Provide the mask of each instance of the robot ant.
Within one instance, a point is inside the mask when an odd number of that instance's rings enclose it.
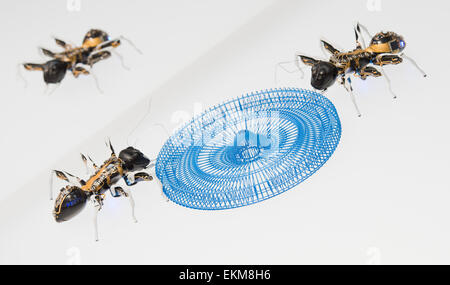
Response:
[[[114,150],[114,148],[109,140],[109,147],[111,151],[111,156],[99,168],[88,155],[88,157],[95,171],[90,170],[86,156],[82,154],[80,154],[88,172],[92,174],[87,181],[81,179],[69,173],[57,170],[52,170],[56,177],[65,181],[71,184],[62,188],[55,202],[53,213],[56,222],[63,222],[71,219],[83,210],[88,200],[93,201],[95,214],[94,222],[95,230],[95,238],[98,242],[98,235],[97,216],[102,207],[105,196],[105,192],[109,190],[113,197],[126,197],[130,199],[133,220],[137,222],[134,213],[134,201],[130,192],[117,185],[111,190],[114,184],[118,183],[122,177],[127,186],[132,186],[142,181],[150,181],[154,178],[147,173],[141,171],[150,167],[150,160],[140,151],[131,146],[121,151],[117,157]],[[53,186],[51,181],[50,197],[51,201],[53,197],[52,190]]]
[[[361,116],[352,88],[350,76],[352,74],[364,80],[369,76],[378,77],[383,75],[387,82],[390,91],[394,99],[396,96],[391,88],[390,81],[383,69],[384,65],[401,63],[405,59],[409,60],[426,78],[425,72],[417,65],[415,61],[408,57],[403,52],[406,44],[402,36],[392,32],[380,32],[372,37],[367,29],[362,25],[358,23],[354,29],[356,40],[356,49],[346,52],[341,52],[325,41],[321,39],[321,44],[331,55],[328,61],[319,60],[297,53],[295,62],[299,71],[301,69],[298,58],[306,65],[311,67],[311,84],[314,88],[325,92],[339,77],[339,82],[344,86],[349,93],[358,115]],[[366,48],[361,31],[362,29],[371,39],[370,45]],[[375,67],[372,65],[378,66],[379,70]]]
[[[91,69],[94,64],[111,56],[111,51],[106,49],[117,48],[121,43],[120,39],[123,39],[129,42],[141,55],[143,53],[133,45],[131,41],[122,36],[118,39],[113,39],[104,31],[97,29],[91,29],[86,34],[80,47],[75,47],[62,40],[55,38],[56,44],[65,50],[62,52],[56,53],[46,49],[40,48],[43,54],[54,59],[42,64],[28,63],[24,63],[23,65],[26,70],[34,70],[43,71],[43,76],[45,84],[56,84],[61,82],[64,78],[67,70],[71,71],[76,79],[81,74],[87,75],[92,73],[80,65],[88,65]],[[122,61],[122,57],[116,53],[119,57]]]

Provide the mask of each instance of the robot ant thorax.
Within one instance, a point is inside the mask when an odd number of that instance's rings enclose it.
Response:
[[[297,55],[303,63],[311,67],[311,85],[316,89],[324,91],[331,86],[339,78],[341,83],[347,90],[350,94],[358,114],[360,117],[360,113],[355,101],[349,75],[353,74],[363,80],[370,76],[377,77],[384,75],[389,85],[389,89],[392,93],[390,86],[390,82],[383,70],[384,65],[401,63],[404,58],[410,60],[419,70],[425,77],[426,75],[417,65],[414,61],[402,53],[406,45],[403,37],[393,32],[380,32],[373,36],[369,46],[365,48],[361,33],[361,28],[370,36],[366,28],[358,23],[355,29],[356,43],[356,47],[353,51],[343,52],[339,51],[330,44],[323,40],[320,42],[323,46],[331,55],[328,61],[319,60],[299,54]],[[396,98],[395,94],[392,95]]]
[[[104,31],[96,29],[91,29],[84,37],[82,45],[79,47],[75,47],[62,40],[55,38],[56,44],[64,49],[64,51],[56,53],[46,49],[40,48],[43,54],[53,59],[42,64],[28,63],[23,64],[24,68],[28,70],[36,70],[43,71],[44,79],[45,83],[50,84],[60,83],[64,78],[67,70],[71,71],[76,79],[81,74],[87,75],[91,72],[81,65],[85,65],[91,67],[96,63],[102,60],[109,58],[111,54],[110,48],[117,48],[121,43],[120,39],[111,40],[110,36]]]
[[[114,186],[122,178],[127,186],[132,186],[139,182],[153,180],[152,176],[142,170],[147,169],[150,164],[150,160],[141,152],[133,147],[129,147],[121,151],[117,157],[110,142],[109,146],[112,152],[110,158],[99,167],[88,157],[92,164],[94,171],[88,180],[84,180],[66,172],[54,170],[55,175],[59,178],[72,184],[61,189],[56,199],[53,212],[54,217],[57,222],[68,221],[83,210],[88,200],[90,200],[94,203],[96,216],[102,206],[106,191],[109,191],[113,197],[120,197],[122,196],[130,198],[134,219],[134,203],[130,192],[119,186]],[[80,155],[87,169],[88,168],[87,159],[85,155]],[[98,241],[97,228],[97,223],[95,219],[96,238]]]

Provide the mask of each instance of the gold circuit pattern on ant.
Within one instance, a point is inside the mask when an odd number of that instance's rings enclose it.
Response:
[[[316,89],[323,91],[327,90],[337,79],[343,85],[350,94],[358,115],[361,115],[354,96],[350,76],[351,74],[364,80],[369,76],[376,77],[382,76],[386,79],[390,91],[395,99],[396,97],[391,88],[389,79],[383,69],[383,65],[395,65],[403,62],[403,59],[407,59],[421,72],[424,77],[426,76],[425,72],[410,58],[403,53],[406,45],[403,37],[393,32],[380,32],[372,37],[366,28],[362,25],[358,23],[355,28],[356,46],[354,50],[344,52],[340,51],[324,40],[320,41],[325,50],[330,53],[329,61],[320,60],[300,54],[296,54],[296,60],[300,59],[304,64],[311,67],[311,85]],[[369,46],[365,45],[361,30],[363,30],[371,39]]]

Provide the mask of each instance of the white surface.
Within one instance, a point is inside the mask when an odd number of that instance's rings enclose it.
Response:
[[[450,5],[442,1],[398,1],[369,6],[365,1],[348,1],[345,6],[339,1],[277,1],[263,11],[215,45],[205,45],[201,57],[184,67],[157,88],[150,83],[152,76],[143,77],[138,58],[132,60],[136,67],[126,77],[112,60],[97,72],[102,78],[121,77],[105,89],[105,98],[112,98],[110,108],[121,106],[123,96],[135,95],[122,110],[108,117],[114,121],[104,128],[99,127],[81,135],[76,131],[87,127],[75,115],[73,104],[87,104],[87,111],[99,109],[101,101],[87,78],[81,85],[71,79],[60,88],[71,86],[78,91],[64,92],[60,90],[48,98],[34,94],[38,80],[31,82],[27,96],[19,92],[8,94],[6,102],[49,104],[48,114],[72,113],[74,119],[65,123],[66,132],[58,132],[51,138],[68,144],[67,149],[44,153],[52,124],[50,120],[38,128],[24,119],[14,121],[32,137],[35,150],[51,162],[56,158],[62,158],[51,166],[83,175],[78,152],[89,152],[99,163],[108,156],[103,140],[110,135],[117,149],[125,147],[130,130],[145,112],[148,91],[152,91],[152,112],[132,138],[138,139],[137,146],[153,158],[167,137],[162,128],[153,126],[155,122],[173,130],[185,112],[193,113],[197,102],[206,107],[249,91],[273,87],[273,70],[277,62],[292,59],[295,52],[300,51],[322,57],[318,41],[323,36],[340,48],[350,49],[354,47],[353,23],[358,20],[365,24],[372,33],[382,30],[392,30],[404,35],[407,44],[406,53],[415,59],[430,75],[425,80],[408,64],[386,68],[399,99],[393,101],[382,79],[354,80],[354,86],[363,118],[358,118],[345,90],[336,84],[327,93],[339,112],[343,128],[342,139],[337,151],[321,170],[299,186],[277,197],[252,206],[226,211],[207,212],[192,210],[165,202],[156,183],[142,183],[132,188],[139,224],[132,224],[128,200],[108,198],[99,218],[100,243],[93,242],[92,211],[86,210],[71,222],[56,225],[50,214],[52,204],[47,199],[48,174],[46,165],[33,160],[29,164],[38,174],[0,203],[0,263],[164,264],[245,263],[271,264],[336,263],[450,263],[449,190],[447,179],[450,137],[447,131],[449,120],[447,108],[450,102],[447,87],[449,59],[444,54],[450,40],[444,36],[449,23]],[[14,135],[2,138],[15,151],[5,148],[5,156],[15,165],[5,164],[3,173],[14,170],[19,180],[24,178],[23,162],[28,159],[18,146],[28,149],[30,142],[14,142]],[[288,86],[309,87],[307,78],[301,82],[295,74],[281,74],[280,82]],[[132,34],[118,24],[140,47],[142,29]],[[184,32],[189,22],[199,17],[201,12],[193,13],[179,29]],[[148,64],[171,56],[165,53],[145,60]],[[130,9],[127,18],[135,20],[133,8],[123,5]],[[164,50],[166,43],[158,42],[159,49]],[[19,49],[11,52],[15,57],[20,55]],[[79,117],[91,117],[89,111]],[[15,36],[26,34],[24,30]]]

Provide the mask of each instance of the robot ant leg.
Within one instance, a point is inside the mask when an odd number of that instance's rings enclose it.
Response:
[[[87,75],[91,75],[95,82],[96,86],[96,87],[100,93],[104,93],[103,91],[100,87],[97,76],[94,73],[92,69],[92,64],[89,72],[86,68],[78,65],[72,68],[72,72],[75,78],[79,78],[77,77],[81,74]]]
[[[361,28],[365,29],[366,32],[369,36],[371,39],[370,34],[367,29],[358,23],[357,23],[355,28],[354,29],[356,41],[357,48],[361,49],[365,49],[366,47],[366,45],[364,39],[362,35]]]
[[[89,56],[87,60],[87,64],[91,66],[91,67],[96,63],[100,61],[108,58],[111,56],[111,52],[109,51],[100,51],[95,53],[94,53]]]
[[[382,76],[381,72],[376,69],[375,67],[371,66],[367,66],[363,68],[362,68],[360,72],[360,75],[363,80],[364,80],[369,76],[377,77]]]
[[[113,53],[118,57],[121,62],[122,67],[126,70],[130,70],[130,68],[125,64],[124,59],[122,55],[116,51],[112,50]]]
[[[141,50],[140,50],[134,45],[132,41],[128,39],[123,36],[120,36],[120,39],[119,39],[112,40],[102,44],[97,47],[96,50],[103,50],[103,49],[111,47],[114,48],[118,47],[121,43],[120,40],[121,39],[127,41],[139,54],[143,54]],[[121,62],[122,67],[127,70],[131,70],[130,69],[127,65],[125,65],[123,57],[121,54],[114,50],[111,50],[119,59]],[[108,52],[110,51],[105,51]]]
[[[100,210],[100,208],[95,206],[94,207],[94,235],[96,243],[98,240],[99,242],[98,229],[98,213]]]
[[[47,49],[40,47],[39,49],[40,53],[41,53],[45,56],[52,57],[50,58],[55,58],[55,53]]]
[[[60,83],[56,83],[58,84],[46,84],[46,85],[43,95],[45,95],[49,96],[53,94],[58,88],[60,85]]]
[[[103,50],[103,49],[111,47],[115,48],[120,45],[120,40],[112,40],[114,41],[107,42],[99,46],[95,49],[99,52],[96,52],[90,55],[88,59],[88,64],[92,65],[91,66],[101,60],[103,60],[110,57],[112,52],[118,57],[121,62],[122,67],[127,70],[130,70],[130,68],[124,64],[123,56],[119,53],[113,50]]]
[[[365,32],[370,40],[372,37],[372,36],[366,27],[358,22],[356,26],[356,30],[358,31],[360,36],[362,36],[361,30]]]
[[[356,110],[358,117],[361,117],[361,115],[360,111],[356,102],[356,100],[351,83],[351,79],[350,79],[349,75],[346,75],[342,77],[342,82],[341,82],[349,93],[352,101]]]
[[[393,92],[390,79],[387,75],[381,65],[379,70],[372,66],[367,66],[361,70],[361,78],[365,79],[368,76],[378,77],[383,76],[387,83],[389,92],[392,94],[394,100],[395,99],[397,98],[397,95]]]
[[[65,49],[66,50],[71,49],[72,47],[72,45],[66,43],[66,42],[55,37],[54,38],[54,39],[57,45]]]
[[[95,82],[97,90],[102,94],[104,93],[100,86],[99,81],[97,77],[93,71],[91,67],[90,73]]]
[[[93,220],[94,224],[94,231],[95,241],[99,241],[98,228],[98,214],[102,207],[103,203],[103,197],[100,195],[92,195],[91,198],[92,204],[93,202],[94,214]]]
[[[88,154],[87,159],[84,154],[80,154],[81,156],[81,158],[85,166],[87,174],[93,173],[93,172],[98,170],[98,167],[93,161]],[[93,170],[95,171],[92,171],[88,165],[87,160],[89,159],[92,164]]]
[[[134,222],[136,223],[138,222],[135,216],[135,203],[133,197],[130,190],[126,192],[127,196],[125,197],[128,197],[130,202],[131,210],[132,217]]]
[[[382,66],[380,66],[380,71],[383,76],[385,79],[388,86],[388,89],[391,94],[392,94],[394,100],[395,99],[397,98],[397,95],[393,92],[391,84],[391,80],[390,79],[387,75]]]
[[[424,71],[424,70],[420,68],[416,62],[416,61],[402,53],[401,55],[400,53],[400,57],[404,58],[406,59],[414,65],[419,71],[422,75],[423,77],[427,77],[427,75]]]
[[[83,67],[79,66],[74,66],[76,67],[72,68],[72,72],[75,78],[78,78],[80,74],[88,75],[91,73],[88,70]]]
[[[398,96],[393,92],[390,79],[389,78],[384,70],[383,65],[390,64],[400,64],[403,60],[402,58],[396,55],[380,55],[378,56],[377,56],[374,62],[375,65],[380,66],[380,71],[381,73],[384,77],[388,85],[388,89],[389,91],[392,95],[394,99]]]
[[[336,54],[340,52],[339,50],[333,47],[333,46],[323,39],[321,39],[321,47],[327,51],[332,54]]]
[[[27,88],[28,84],[27,80],[26,79],[22,73],[22,67],[24,67],[24,64],[19,63],[17,66],[17,77],[19,77],[24,83],[24,87]]]
[[[79,78],[77,77],[81,74],[87,75],[91,74],[94,80],[95,80],[96,86],[100,93],[104,93],[103,92],[99,85],[97,77],[92,72],[92,68],[90,73],[86,68],[79,66],[74,66],[76,67],[72,68],[72,72],[75,78]]]
[[[58,178],[67,182],[72,185],[77,186],[81,186],[85,184],[85,181],[78,177],[71,174],[70,173],[57,170],[53,170],[51,171],[50,182],[50,200],[53,200],[53,179],[54,175]]]
[[[127,174],[127,175],[123,177],[127,186],[132,186],[142,181],[152,181],[153,179],[153,177],[149,174],[145,172],[139,172],[135,174]]]
[[[115,187],[114,188],[114,193],[110,190],[111,195],[114,197],[119,197],[123,196],[128,198],[130,202],[132,218],[135,223],[137,223],[137,220],[135,216],[135,204],[131,191],[127,191],[122,188],[123,187],[117,186]]]

